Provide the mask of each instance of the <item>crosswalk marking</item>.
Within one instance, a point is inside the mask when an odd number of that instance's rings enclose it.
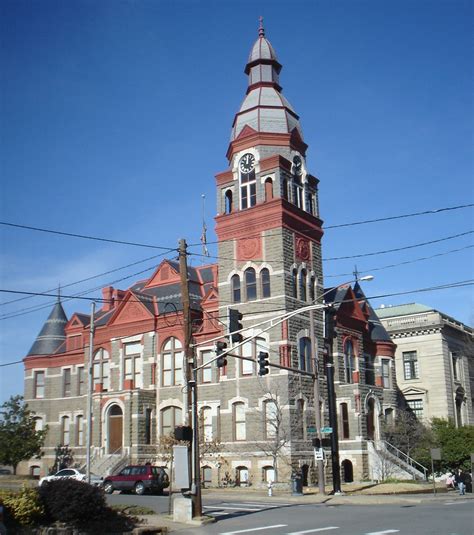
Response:
[[[392,533],[396,533],[400,531],[399,530],[395,530],[391,529],[389,530],[385,530],[383,531],[371,532],[364,535],[383,535]]]
[[[232,510],[249,511],[253,512],[258,511],[258,509],[252,508],[247,508],[232,506],[233,507],[225,506],[203,506],[203,508],[209,509],[207,508],[216,509],[224,509],[222,510],[228,509]]]
[[[302,531],[293,532],[286,534],[289,535],[301,535],[319,532],[327,531],[337,529],[339,529],[339,527],[333,526],[327,526],[329,527],[311,529]]]
[[[247,533],[255,531],[259,531],[278,528],[283,527],[287,527],[287,525],[285,524],[277,524],[279,525],[266,526],[235,531],[227,532],[223,532],[219,534],[222,535],[234,535],[242,533]]]

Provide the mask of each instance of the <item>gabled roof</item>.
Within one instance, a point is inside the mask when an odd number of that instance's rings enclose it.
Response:
[[[367,309],[369,313],[368,324],[369,322],[369,330],[370,336],[373,341],[391,341],[390,337],[386,330],[381,323],[377,315],[371,306],[364,293],[359,283],[357,281],[354,286],[354,294],[361,304],[363,303]]]
[[[61,347],[66,338],[65,333],[65,328],[68,320],[60,301],[58,300],[47,319],[31,348],[27,356],[38,355],[49,355],[57,352]]]

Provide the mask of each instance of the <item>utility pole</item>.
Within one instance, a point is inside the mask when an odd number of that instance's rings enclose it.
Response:
[[[325,335],[328,361],[326,365],[328,396],[329,421],[332,428],[331,439],[331,456],[332,466],[333,488],[334,494],[341,494],[341,488],[338,435],[338,429],[336,399],[334,380],[333,344],[334,334],[335,310],[331,308],[325,310],[325,320],[326,330]]]
[[[90,473],[91,455],[90,455],[92,436],[92,400],[93,378],[93,362],[94,340],[94,335],[95,327],[94,323],[95,309],[95,304],[94,300],[91,304],[90,327],[89,351],[87,368],[88,378],[87,414],[86,445],[86,474],[87,482],[90,483]]]
[[[197,399],[197,365],[195,352],[192,343],[192,322],[190,305],[187,262],[187,245],[185,239],[179,240],[179,259],[183,313],[184,351],[185,356],[184,369],[184,379],[186,387],[185,404],[185,425],[192,423],[193,436],[192,445],[192,486],[191,491],[193,502],[193,517],[202,517],[201,483],[199,451],[199,429]],[[190,371],[194,369],[193,373]]]
[[[318,357],[316,351],[316,340],[315,331],[314,312],[312,308],[309,313],[310,323],[311,358],[313,365],[314,381],[314,399],[315,421],[319,442],[322,448],[322,443],[320,401],[319,369],[318,368]],[[318,488],[321,495],[325,494],[325,485],[324,462],[323,460],[317,460],[318,472]]]

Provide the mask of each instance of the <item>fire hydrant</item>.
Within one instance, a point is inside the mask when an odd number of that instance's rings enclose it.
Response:
[[[267,486],[268,486],[268,496],[271,497],[273,496],[273,482],[271,481],[270,480]]]

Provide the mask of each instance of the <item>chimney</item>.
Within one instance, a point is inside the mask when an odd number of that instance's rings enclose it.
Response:
[[[114,289],[111,285],[102,289],[103,299],[104,301],[102,306],[102,310],[105,311],[110,311],[114,306]]]

